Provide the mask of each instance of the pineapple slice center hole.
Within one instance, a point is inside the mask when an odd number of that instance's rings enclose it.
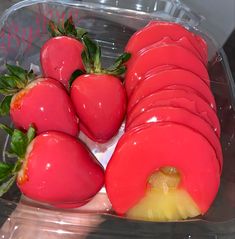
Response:
[[[167,166],[169,167],[163,167],[161,168],[157,171],[153,173],[152,174],[149,179],[148,182],[149,186],[153,189],[157,189],[167,192],[170,190],[175,189],[179,186],[181,179],[180,173],[179,172],[176,168]]]

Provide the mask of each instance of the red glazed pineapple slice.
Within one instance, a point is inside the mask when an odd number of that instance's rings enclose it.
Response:
[[[189,92],[182,90],[160,90],[144,98],[137,103],[128,114],[126,122],[126,129],[132,121],[140,114],[146,111],[155,107],[164,106],[169,106],[181,108],[185,109],[192,113],[196,114],[206,121],[212,128],[219,137],[220,135],[220,126],[218,118],[215,111],[200,97],[193,92]]]
[[[182,108],[166,106],[155,107],[148,110],[142,113],[128,126],[127,131],[140,126],[144,124],[153,124],[161,122],[171,122],[184,125],[190,128],[204,136],[215,150],[217,157],[219,161],[220,167],[222,169],[223,162],[222,155],[222,151],[219,139],[213,131],[210,125],[204,120],[200,117]]]
[[[169,70],[166,70],[150,75],[146,78],[145,78],[138,84],[130,98],[128,103],[128,107],[127,111],[129,112],[141,99],[162,89],[168,87],[172,85],[176,85],[179,87],[183,86],[189,87],[194,90],[194,92],[202,98],[214,109],[216,109],[216,105],[214,97],[209,87],[196,75],[191,72],[181,69],[173,69]]]
[[[159,123],[137,128],[127,133],[121,138],[107,167],[105,180],[107,192],[115,211],[120,215],[129,215],[133,218],[137,219],[152,220],[179,220],[206,213],[213,201],[218,190],[220,179],[220,170],[218,161],[214,150],[208,142],[203,136],[191,129],[185,126],[172,123],[166,124]],[[176,188],[174,192],[168,194],[164,189],[160,180],[159,171],[166,167],[174,168],[176,172],[171,181],[171,176],[167,175],[161,180],[168,185],[165,189],[171,185]],[[145,200],[149,202],[149,198],[157,202],[162,206],[161,210],[153,210],[145,205]],[[139,210],[140,207],[145,207],[146,211]],[[169,205],[164,204],[164,200],[168,201]],[[170,197],[163,197],[164,193]],[[177,200],[172,200],[172,198],[177,198]],[[153,193],[149,192],[152,188]],[[180,181],[179,179],[178,172],[180,176]]]
[[[154,44],[147,45],[143,48],[139,50],[140,51],[134,53],[134,57],[135,56],[139,54],[147,49],[149,48],[147,47],[157,47],[163,45],[167,45],[172,44],[180,46],[186,49],[195,55],[198,59],[202,61],[201,57],[197,50],[196,50],[188,39],[187,37],[182,37],[177,40],[170,39],[172,38],[168,36],[165,37],[159,41],[152,43]],[[129,68],[132,65],[128,63],[127,63]],[[134,63],[134,58],[133,61]]]
[[[134,63],[127,69],[127,73],[125,79],[125,89],[126,87],[128,97],[129,97],[139,82],[144,79],[144,75],[149,71],[156,67],[163,65],[173,65],[191,72],[199,76],[209,87],[210,81],[206,67],[203,64],[195,55],[186,49],[178,45],[168,44],[169,45],[156,46],[151,46],[144,50],[146,51],[141,51],[136,58]]]
[[[130,62],[127,63],[129,67],[134,61],[138,52],[144,48],[157,42],[162,40],[162,38],[167,37],[171,38],[173,41],[177,41],[183,37],[188,39],[188,40],[201,57],[202,62],[206,65],[208,60],[207,51],[207,45],[204,39],[197,35],[189,31],[181,25],[175,23],[169,22],[151,21],[147,26],[141,29],[134,34],[130,39],[125,49],[126,51],[131,53],[133,57]]]

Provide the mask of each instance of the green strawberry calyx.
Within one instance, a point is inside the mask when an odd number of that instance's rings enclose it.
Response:
[[[11,101],[13,96],[21,90],[25,88],[30,82],[34,80],[36,76],[35,75],[32,70],[28,71],[18,66],[14,65],[6,64],[7,73],[3,75],[0,75],[0,93],[5,96],[2,100],[0,104],[0,115],[5,115],[9,114]]]
[[[131,55],[130,53],[126,52],[125,52],[121,55],[115,60],[114,64],[107,68],[103,68],[101,62],[101,49],[100,45],[92,40],[86,35],[84,35],[82,39],[82,41],[84,45],[84,49],[82,53],[82,57],[83,63],[85,67],[86,73],[91,74],[107,74],[117,76],[124,74],[127,68],[124,64],[125,63],[130,59]]]
[[[92,40],[85,33],[82,38],[82,42],[84,46],[84,49],[81,55],[84,67],[85,67],[85,72],[81,70],[76,70],[72,75],[69,82],[69,86],[70,88],[72,84],[75,79],[79,76],[85,74],[104,74],[116,76],[120,76],[124,74],[126,72],[127,68],[124,64],[125,63],[131,58],[131,54],[127,52],[125,52],[121,55],[115,60],[114,64],[107,68],[103,68],[102,66],[101,59],[101,49],[100,45],[96,42]]]
[[[48,30],[50,33],[52,37],[65,36],[66,36],[77,39],[77,40],[81,41],[83,35],[87,34],[87,32],[85,29],[81,28],[75,26],[72,16],[71,15],[68,19],[63,22],[59,23],[58,24],[51,20],[49,22],[48,26]]]
[[[18,174],[21,170],[26,159],[25,158],[27,151],[29,145],[35,137],[36,133],[36,132],[35,128],[31,125],[26,133],[23,132],[17,129],[13,129],[3,124],[0,124],[0,128],[4,130],[11,138],[10,147],[9,151],[5,152],[5,154],[10,158],[17,158],[16,162],[12,163],[2,162],[0,162],[0,197],[8,191],[13,184],[17,178]]]

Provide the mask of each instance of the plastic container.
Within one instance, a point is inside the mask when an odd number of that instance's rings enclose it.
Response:
[[[227,61],[226,56],[213,39],[200,28],[200,23],[203,19],[177,0],[123,1],[108,0],[80,1],[54,1],[44,0],[38,1],[28,0],[17,4],[5,12],[0,21],[0,57],[0,70],[3,71],[5,62],[12,63],[18,62],[25,67],[30,66],[39,71],[39,50],[45,40],[49,38],[47,30],[48,19],[60,20],[73,14],[75,22],[89,31],[92,37],[99,41],[103,48],[103,55],[104,63],[108,64],[123,51],[125,45],[130,36],[139,28],[144,26],[152,19],[158,19],[177,22],[202,35],[208,41],[210,61],[208,69],[211,77],[211,86],[217,102],[218,110],[222,131],[221,141],[224,155],[224,165],[220,190],[214,203],[206,215],[195,219],[177,222],[163,223],[136,221],[118,217],[113,214],[104,191],[100,192],[87,206],[73,210],[57,210],[22,197],[16,187],[12,188],[0,201],[0,238],[22,238],[26,239],[69,238],[148,238],[200,239],[235,238],[235,150],[235,87]],[[115,142],[122,133],[122,128],[119,135],[111,142],[105,145],[100,145],[88,142],[92,151],[105,166],[115,146]],[[8,139],[1,130],[0,135],[0,147],[1,153],[7,147]],[[1,122],[9,123],[9,118],[0,118]],[[3,152],[1,160],[6,160]]]

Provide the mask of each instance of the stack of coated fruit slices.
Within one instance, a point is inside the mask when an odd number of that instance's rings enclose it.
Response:
[[[7,65],[8,73],[0,77],[0,92],[5,95],[0,108],[2,115],[9,113],[16,130],[4,125],[0,125],[12,138],[7,154],[18,158],[14,164],[5,162],[0,164],[0,195],[4,194],[16,180],[21,192],[32,199],[62,208],[75,208],[88,203],[99,191],[105,183],[106,190],[115,212],[119,215],[125,215],[130,218],[147,220],[164,221],[184,219],[197,216],[206,212],[212,203],[218,190],[223,161],[220,140],[220,126],[216,111],[216,104],[210,88],[210,81],[207,70],[207,44],[201,37],[191,32],[182,26],[174,23],[155,21],[151,22],[132,36],[127,45],[124,54],[117,58],[113,65],[108,68],[103,68],[101,62],[101,47],[88,37],[86,30],[75,27],[71,17],[62,24],[48,23],[52,37],[41,48],[40,57],[43,76],[35,76],[33,72],[22,69],[18,66]],[[125,132],[119,141],[105,171],[85,144],[77,138],[81,130],[92,141],[103,144],[116,135],[125,117]]]
[[[128,97],[128,101],[125,133],[120,140],[106,170],[106,188],[114,209],[118,213],[136,219],[163,221],[183,219],[203,214],[207,211],[214,199],[218,190],[223,160],[220,142],[220,126],[216,111],[216,104],[210,88],[210,81],[207,70],[207,44],[201,37],[174,23],[160,22],[153,21],[133,35],[126,46],[126,51],[131,53],[132,57],[127,64],[127,70],[125,80],[125,86]]]

